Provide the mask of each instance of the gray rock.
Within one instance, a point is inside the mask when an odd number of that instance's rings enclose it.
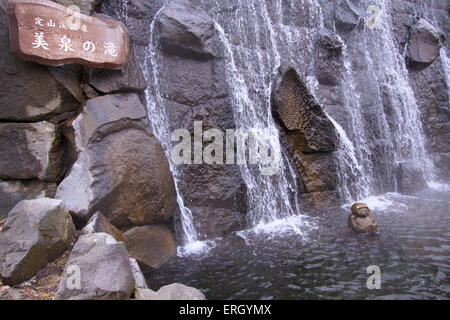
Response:
[[[176,283],[162,287],[156,292],[149,289],[136,289],[135,295],[137,300],[206,300],[205,296],[200,290],[180,284]]]
[[[357,25],[359,21],[359,17],[358,12],[356,12],[352,5],[351,1],[347,0],[339,0],[335,5],[335,24],[338,31],[345,32],[349,32],[353,30]]]
[[[133,275],[135,282],[135,288],[149,289],[148,288],[148,287],[144,276],[138,263],[135,259],[130,258],[130,263]]]
[[[425,64],[431,64],[438,57],[441,46],[440,39],[438,34],[433,26],[425,19],[421,18],[414,26],[408,43],[407,52],[407,57],[411,60],[418,63]]]
[[[65,88],[64,84],[60,83],[55,77],[46,67],[38,64],[21,60],[13,54],[10,47],[8,20],[4,6],[0,10],[0,62],[1,66],[0,81],[2,85],[0,88],[0,120],[23,121],[37,121],[50,119],[57,115],[66,114],[65,118],[68,118],[79,109],[80,104],[70,91]]]
[[[149,270],[152,268],[159,268],[168,259],[176,254],[176,248],[174,238],[172,233],[165,225],[159,224],[161,225],[151,225],[139,227],[134,227],[123,234],[125,238],[125,243],[129,253],[130,257],[138,261],[145,271]]]
[[[29,200],[39,198],[45,198],[43,197],[53,198],[55,194],[56,190],[56,184],[52,183],[48,183],[36,180],[27,180],[23,181],[15,180],[9,181],[0,181],[0,219],[6,217],[9,211],[18,203],[23,200]]]
[[[58,3],[67,7],[72,6],[77,6],[80,8],[80,12],[84,14],[90,15],[93,11],[96,8],[94,7],[98,5],[103,1],[101,0],[51,0],[54,2]]]
[[[89,76],[89,82],[95,89],[103,93],[128,92],[137,92],[145,90],[147,86],[142,70],[133,51],[130,55],[130,60],[123,70],[96,69],[90,69]]]
[[[62,168],[62,158],[63,152],[61,139],[56,127],[52,124],[47,122],[40,122],[36,123],[4,123],[0,124],[0,143],[2,147],[0,158],[0,179],[9,180],[20,180],[37,179],[50,182],[54,182],[60,177]]]
[[[320,84],[325,85],[335,86],[340,84],[342,71],[343,67],[342,58],[343,43],[341,41],[337,36],[325,34],[320,36],[317,46],[316,53],[317,51],[317,56],[315,60],[316,71],[316,75],[317,79]]]
[[[81,231],[82,234],[99,233],[106,233],[114,237],[115,240],[120,242],[120,241],[124,242],[125,240],[121,231],[114,227],[101,212],[96,212],[89,220],[85,227]]]
[[[125,94],[123,95],[108,95],[89,100],[80,116],[73,123],[75,138],[74,143],[79,152],[78,157],[69,174],[58,187],[56,198],[64,200],[77,224],[82,225],[97,211],[101,211],[112,224],[120,228],[130,226],[161,222],[171,218],[176,208],[176,198],[173,180],[165,154],[157,139],[150,133],[147,123],[145,110],[136,94]]]
[[[403,162],[398,164],[397,178],[398,190],[400,193],[407,194],[413,194],[419,192],[427,187],[427,183],[424,177],[423,171],[417,164],[410,162]]]
[[[0,235],[0,275],[3,282],[9,285],[16,285],[31,278],[48,263],[54,260],[68,249],[75,234],[75,229],[72,220],[68,211],[61,200],[44,198],[33,200],[24,200],[18,203],[8,215],[7,221]]]
[[[65,266],[65,270],[59,284],[56,300],[106,300],[129,299],[134,291],[135,285],[133,276],[127,251],[124,244],[116,241],[113,237],[105,233],[95,233],[81,236],[76,243]]]

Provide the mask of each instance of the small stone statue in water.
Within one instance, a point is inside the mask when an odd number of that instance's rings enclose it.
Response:
[[[356,231],[362,233],[367,233],[374,232],[378,227],[378,223],[370,215],[370,210],[366,204],[362,203],[354,203],[351,208],[352,214],[348,218],[348,223],[351,228]]]

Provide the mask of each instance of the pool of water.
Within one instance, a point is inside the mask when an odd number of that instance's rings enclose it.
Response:
[[[205,253],[173,258],[159,269],[146,274],[150,287],[155,290],[164,285],[177,282],[198,288],[210,299],[450,299],[450,189],[444,185],[436,185],[416,196],[406,196],[392,193],[365,199],[372,211],[372,216],[379,222],[379,230],[374,234],[356,234],[347,227],[349,210],[346,206],[324,212],[314,217],[301,217],[261,227],[256,230],[238,233],[223,239],[215,239],[213,248]],[[381,289],[367,289],[367,268],[373,265],[379,266],[381,273]]]

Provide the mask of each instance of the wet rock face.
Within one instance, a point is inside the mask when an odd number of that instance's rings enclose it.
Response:
[[[321,208],[333,203],[336,199],[337,177],[333,153],[337,147],[337,135],[333,125],[307,89],[294,69],[290,68],[284,73],[280,82],[273,93],[273,110],[275,115],[279,120],[284,130],[283,145],[290,153],[298,174],[298,183],[301,194],[309,194],[309,196],[301,195],[306,205],[313,203],[315,208]]]
[[[119,228],[161,222],[171,218],[176,208],[176,198],[173,180],[165,154],[157,139],[151,135],[147,123],[145,110],[136,94],[127,94],[123,95],[109,95],[89,100],[80,116],[74,121],[75,143],[78,152],[78,158],[67,177],[59,185],[56,197],[64,200],[79,226],[85,224],[92,214],[99,210],[107,217],[112,224]]]
[[[342,64],[342,55],[343,45],[340,39],[334,35],[328,35],[326,34],[321,36],[318,42],[317,47],[317,54],[315,62],[316,68],[316,76],[319,83],[323,85],[335,86],[340,84],[343,65]]]
[[[413,194],[426,188],[427,187],[427,183],[424,176],[423,172],[418,165],[411,162],[403,162],[398,165],[397,173],[398,191],[403,194]]]
[[[154,43],[161,48],[158,58],[160,68],[158,78],[163,87],[162,94],[170,131],[183,128],[193,133],[194,121],[203,121],[203,131],[213,128],[223,131],[235,128],[229,89],[226,80],[226,61],[221,58],[223,54],[221,42],[214,26],[214,21],[198,6],[193,6],[191,2],[182,0],[168,3],[161,12],[155,23]],[[189,208],[194,208],[194,223],[201,238],[213,237],[219,234],[226,234],[243,228],[246,210],[246,189],[238,166],[222,165],[191,164],[177,166],[179,186],[185,205]],[[230,213],[216,216],[215,212],[225,212]]]
[[[357,25],[359,21],[359,16],[358,12],[355,8],[354,0],[353,1],[349,0],[340,0],[335,3],[335,25],[337,30],[341,32],[346,33],[352,31]]]
[[[9,212],[7,221],[0,234],[0,276],[3,282],[12,286],[23,282],[31,278],[48,263],[52,261],[65,252],[69,247],[75,235],[75,229],[72,220],[68,211],[61,200],[42,198],[44,199],[26,200],[20,202]]]
[[[412,28],[411,35],[408,44],[407,52],[407,56],[410,60],[410,64],[417,63],[424,65],[428,65],[435,61],[439,54],[439,51],[441,47],[439,36],[434,27],[425,19],[421,18]]]
[[[64,273],[60,281],[58,289],[57,300],[106,300],[129,299],[134,291],[135,283],[127,251],[123,242],[118,242],[111,236],[105,233],[94,233],[81,236],[76,243],[67,261]]]

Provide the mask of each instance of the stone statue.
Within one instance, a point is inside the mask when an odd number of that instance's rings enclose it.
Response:
[[[356,231],[362,233],[368,233],[373,232],[378,229],[378,224],[375,219],[370,216],[370,210],[366,204],[362,203],[354,203],[351,208],[352,214],[348,218],[348,223],[351,228]]]

